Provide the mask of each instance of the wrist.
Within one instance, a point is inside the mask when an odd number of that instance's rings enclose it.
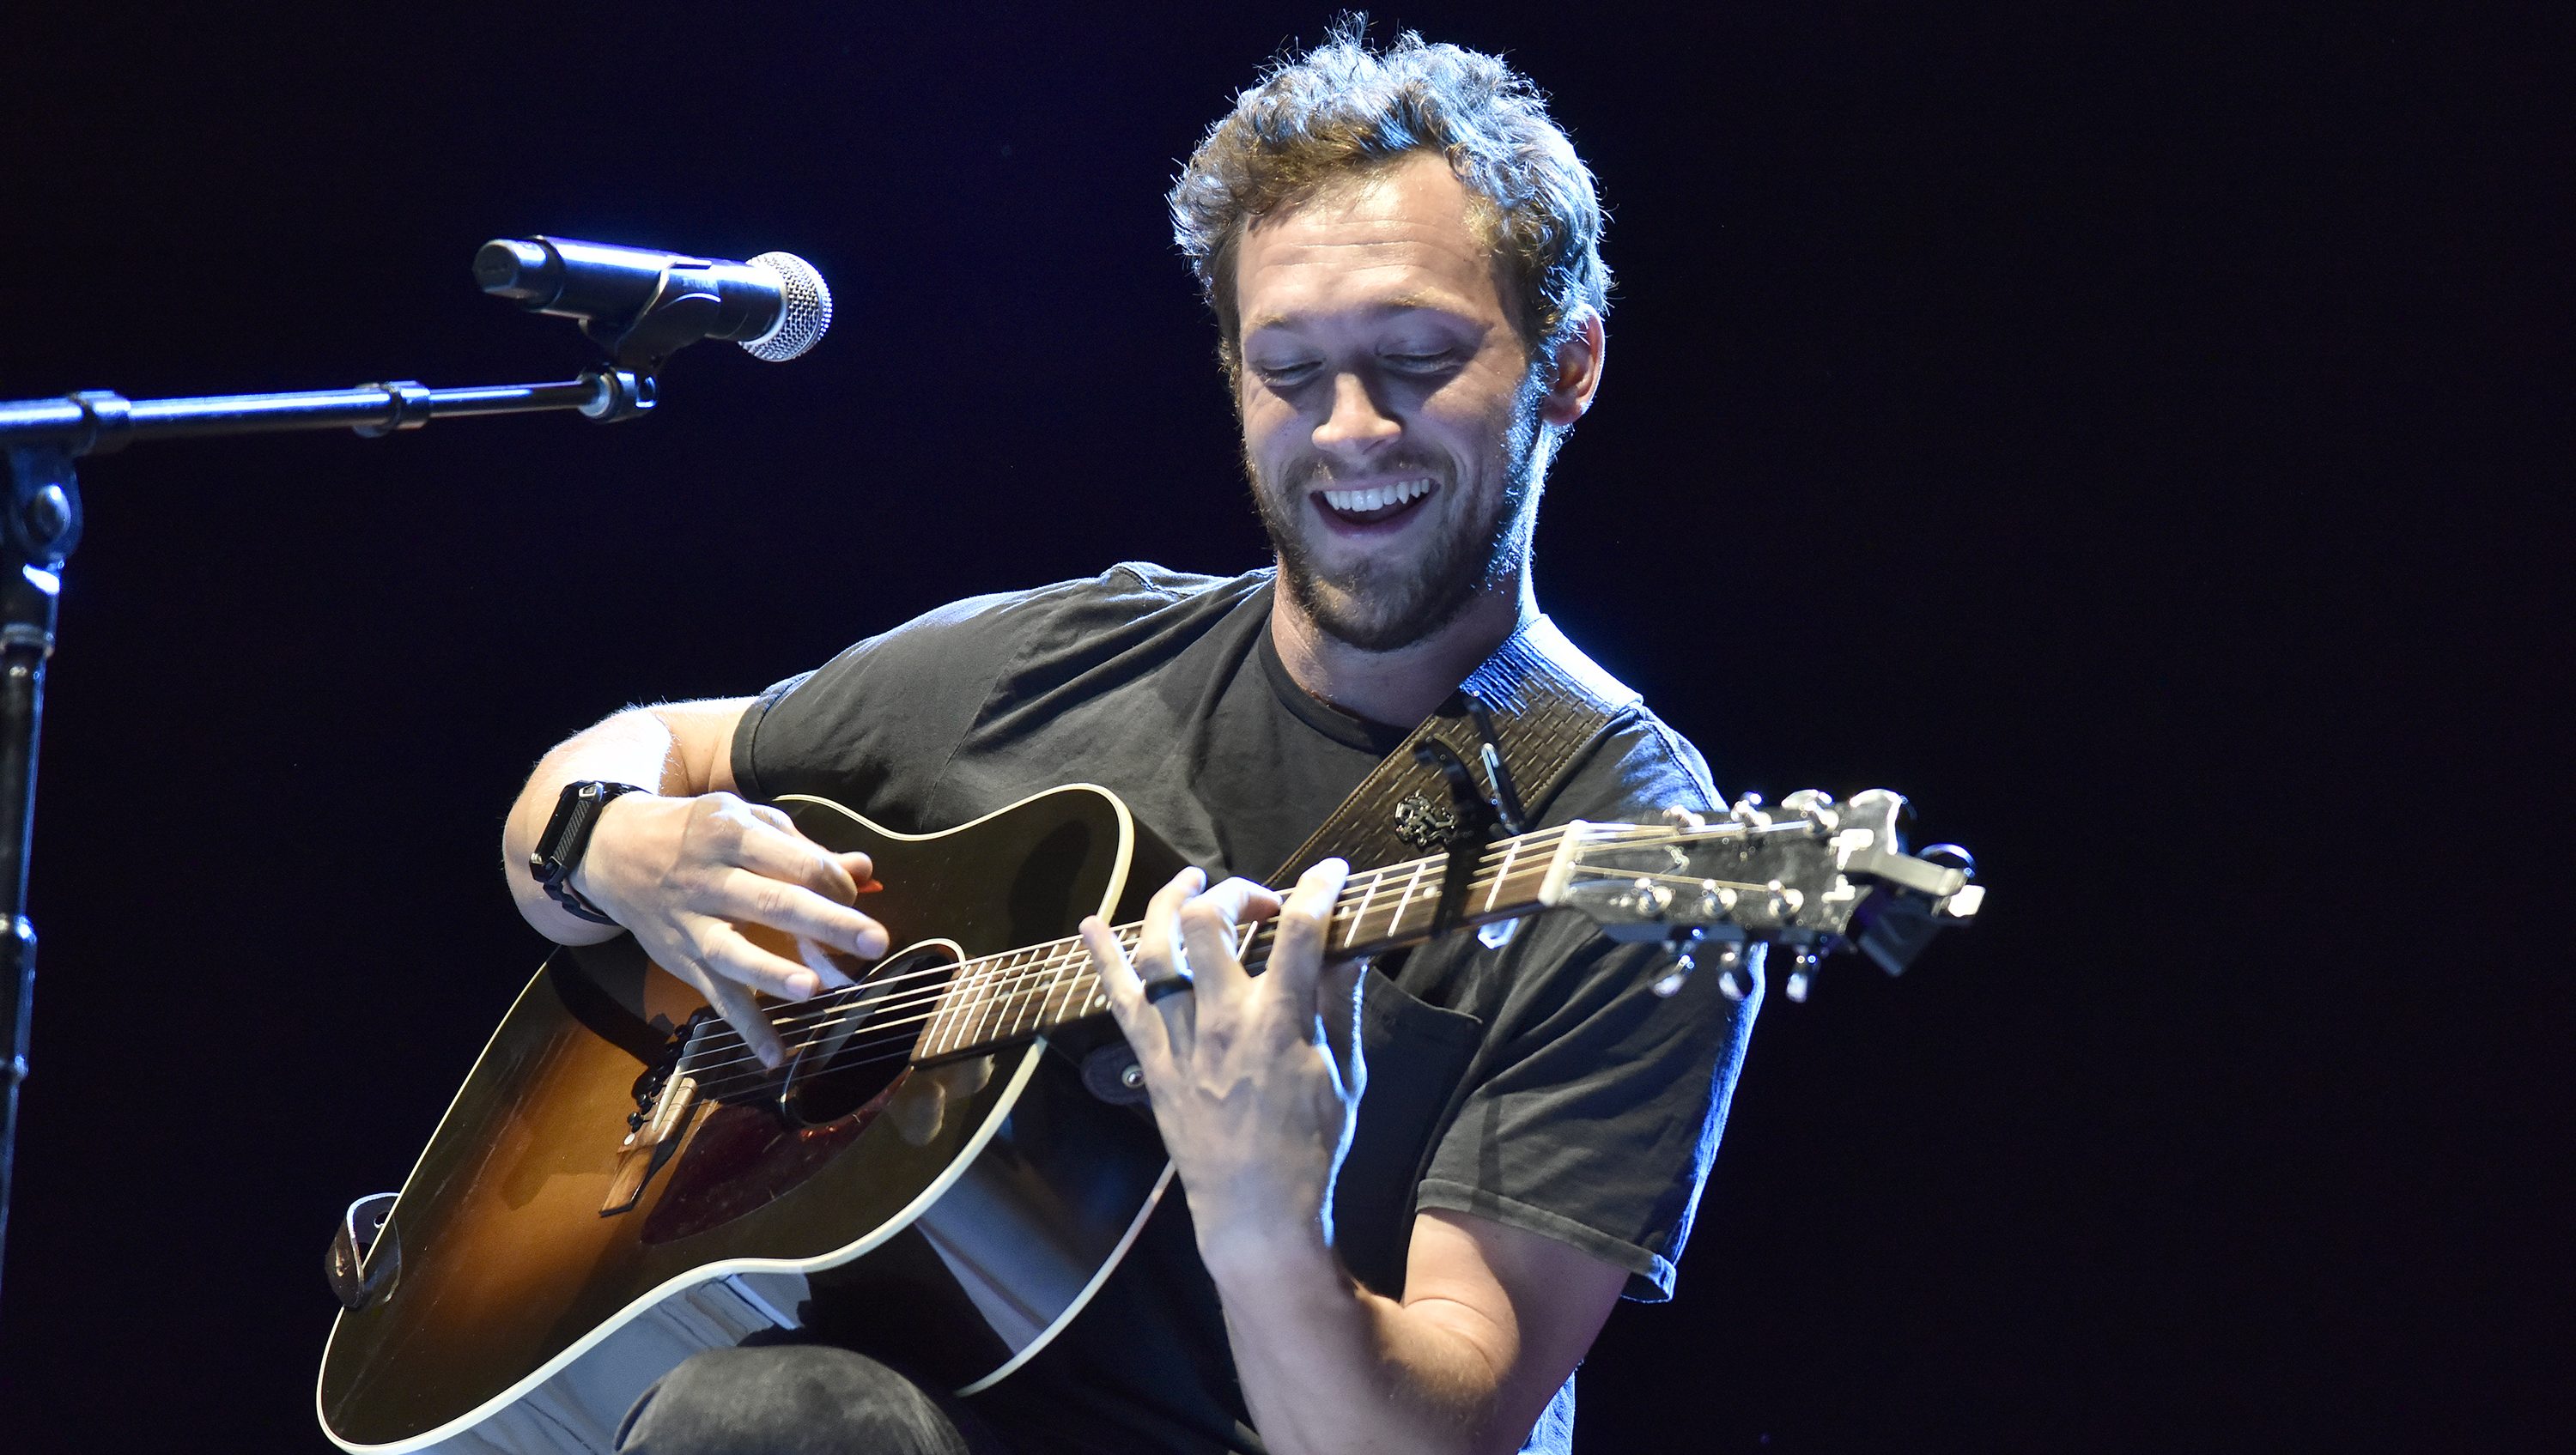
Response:
[[[582,873],[599,828],[623,797],[644,796],[648,791],[638,785],[606,780],[581,780],[561,786],[553,813],[526,858],[527,872],[542,892],[565,914],[588,923],[613,927],[616,920],[582,891],[587,879]]]
[[[627,877],[622,871],[632,860],[639,836],[651,834],[656,820],[687,800],[667,797],[646,789],[622,794],[602,807],[585,852],[566,880],[574,890],[597,903],[594,890],[615,894],[615,886]]]
[[[1222,1291],[1239,1300],[1248,1297],[1276,1300],[1323,1291],[1346,1291],[1350,1281],[1318,1220],[1275,1226],[1252,1220],[1221,1217],[1195,1221],[1201,1260]]]

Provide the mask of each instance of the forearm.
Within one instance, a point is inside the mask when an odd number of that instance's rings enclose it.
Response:
[[[539,932],[561,944],[593,943],[613,937],[619,930],[576,918],[544,894],[527,870],[528,856],[554,811],[564,784],[591,780],[636,783],[663,795],[686,796],[732,788],[732,776],[716,740],[729,747],[731,722],[742,706],[736,701],[632,708],[614,715],[560,743],[541,758],[506,818],[503,843],[504,877],[522,914]]]
[[[1351,1455],[1378,1451],[1433,1455],[1517,1449],[1526,1430],[1496,1430],[1497,1396],[1515,1356],[1509,1336],[1464,1308],[1435,1300],[1407,1305],[1361,1288],[1319,1238],[1291,1253],[1268,1252],[1217,1273],[1231,1344],[1254,1425],[1275,1455]]]

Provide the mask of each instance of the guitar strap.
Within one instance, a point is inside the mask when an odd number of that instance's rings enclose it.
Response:
[[[1447,772],[1467,766],[1507,819],[1544,810],[1584,752],[1640,697],[1588,659],[1542,614],[1514,634],[1373,770],[1265,882],[1282,889],[1321,857],[1342,857],[1356,869],[1374,868],[1462,844],[1462,826]],[[1456,855],[1452,866],[1472,868],[1473,860]],[[1468,825],[1481,844],[1484,825]]]

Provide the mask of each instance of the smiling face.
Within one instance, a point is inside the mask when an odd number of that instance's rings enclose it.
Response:
[[[1237,387],[1247,471],[1291,601],[1327,635],[1369,652],[1393,651],[1441,630],[1480,594],[1518,589],[1543,461],[1541,424],[1570,422],[1590,393],[1568,409],[1534,372],[1499,290],[1492,252],[1471,222],[1470,195],[1441,157],[1422,152],[1255,222],[1241,237],[1235,261],[1242,362]]]

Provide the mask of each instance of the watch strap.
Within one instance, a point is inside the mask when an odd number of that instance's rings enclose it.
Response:
[[[645,791],[641,785],[603,780],[588,780],[566,784],[559,794],[556,808],[529,859],[529,871],[536,882],[552,900],[576,917],[592,923],[612,924],[616,922],[581,895],[571,883],[606,804],[627,793]]]

